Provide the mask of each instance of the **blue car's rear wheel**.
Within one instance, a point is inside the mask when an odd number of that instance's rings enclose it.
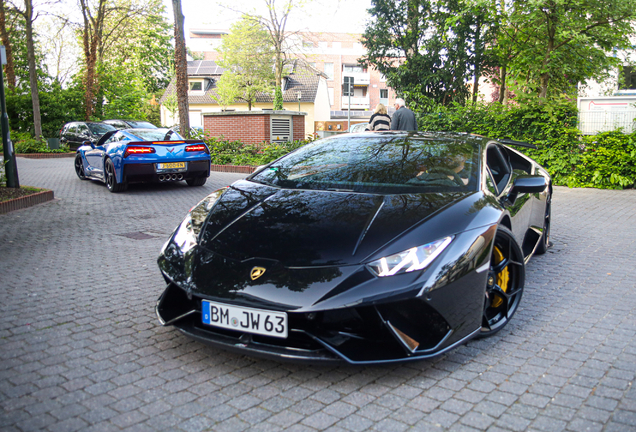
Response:
[[[206,183],[207,177],[197,177],[197,178],[185,180],[189,187],[190,186],[202,186]]]
[[[76,156],[74,166],[75,166],[75,170],[77,175],[80,180],[86,180],[87,177],[86,177],[83,164],[82,156],[78,153]]]
[[[522,297],[524,285],[525,273],[524,256],[511,231],[501,225],[497,231],[493,247],[485,294],[485,300],[482,321],[481,337],[487,337],[501,330],[510,320],[518,308]]]
[[[109,191],[114,193],[123,191],[127,189],[127,183],[118,183],[116,177],[115,171],[113,163],[110,159],[106,159],[104,170],[105,174],[106,185]]]

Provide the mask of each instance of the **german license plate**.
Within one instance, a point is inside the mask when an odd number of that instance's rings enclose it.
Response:
[[[169,163],[157,163],[157,169],[159,170],[172,169],[185,169],[186,167],[185,162],[173,162]]]
[[[202,320],[204,324],[222,328],[281,338],[287,338],[288,334],[288,323],[287,314],[283,312],[277,312],[251,308],[234,306],[202,300]]]

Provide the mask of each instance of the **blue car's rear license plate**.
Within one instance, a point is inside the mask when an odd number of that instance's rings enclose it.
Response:
[[[172,162],[168,163],[157,163],[157,171],[168,170],[185,170],[186,168],[186,163],[184,162]]]
[[[288,332],[288,323],[287,314],[283,312],[277,312],[251,308],[234,306],[202,300],[202,322],[209,325],[232,330],[281,338],[287,338]]]

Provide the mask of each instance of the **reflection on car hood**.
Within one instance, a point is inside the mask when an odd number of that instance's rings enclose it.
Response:
[[[214,208],[211,216],[200,237],[201,246],[220,255],[237,260],[260,258],[277,261],[286,267],[327,266],[339,266],[359,263],[415,225],[458,199],[465,197],[469,193],[380,195],[324,191],[291,190],[274,188],[246,181],[240,181],[227,190]]]

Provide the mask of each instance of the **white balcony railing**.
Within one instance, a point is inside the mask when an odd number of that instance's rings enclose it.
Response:
[[[353,97],[349,98],[348,96],[342,96],[341,106],[343,110],[344,110],[349,108],[349,99],[351,104],[350,109],[365,109],[365,110],[370,108],[370,101],[369,97]]]
[[[342,73],[343,77],[353,77],[354,79],[354,85],[369,85],[370,83],[370,73],[356,72],[347,72],[345,71]],[[344,83],[344,78],[343,81]]]

